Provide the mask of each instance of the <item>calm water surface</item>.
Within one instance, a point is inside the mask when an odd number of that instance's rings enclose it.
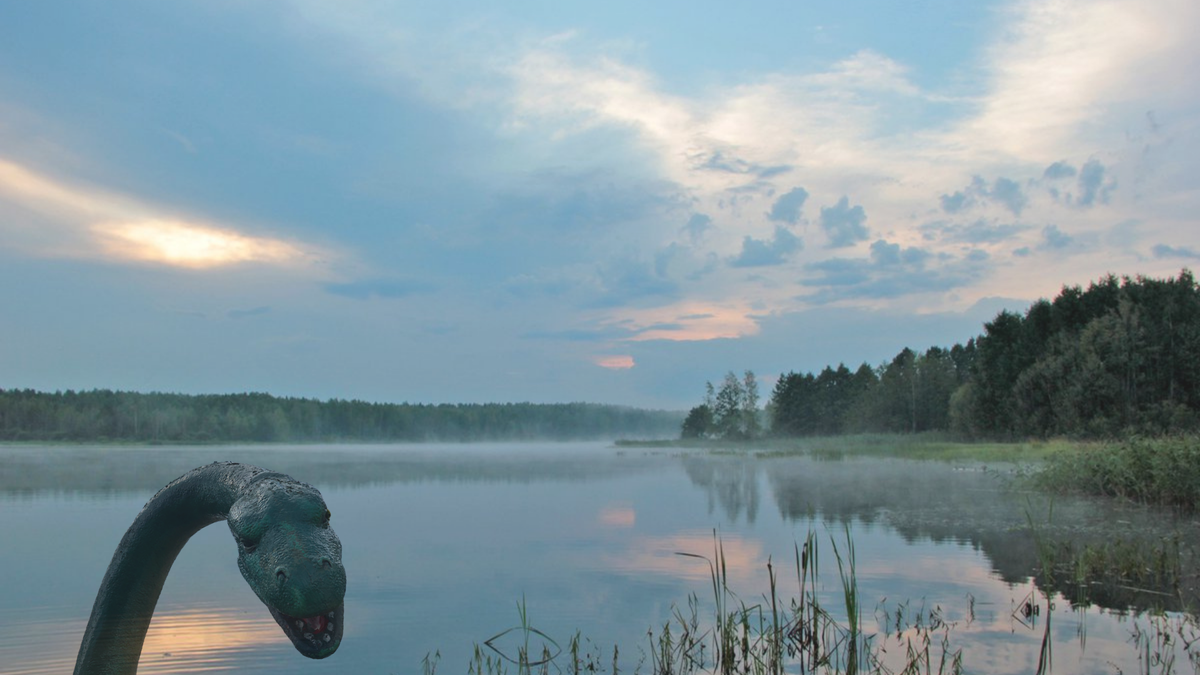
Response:
[[[144,647],[140,672],[419,673],[422,657],[440,650],[440,673],[465,673],[474,645],[518,623],[517,604],[524,600],[531,623],[563,644],[578,630],[608,652],[618,643],[626,673],[641,661],[648,628],[660,626],[692,593],[711,601],[708,564],[676,553],[712,554],[714,530],[720,533],[732,588],[751,605],[765,592],[769,558],[779,568],[783,595],[792,592],[794,545],[814,529],[826,544],[822,573],[830,607],[840,594],[829,538],[841,541],[848,526],[856,548],[858,580],[869,629],[886,613],[939,609],[970,673],[1028,673],[1037,667],[1046,617],[1028,620],[1017,610],[1032,590],[1037,557],[1028,525],[1032,517],[1044,536],[1065,535],[1099,538],[1179,533],[1193,542],[1200,527],[1158,513],[1086,500],[1046,499],[1008,489],[1004,468],[874,458],[833,460],[615,448],[605,444],[225,447],[103,449],[46,447],[0,447],[0,563],[6,572],[0,600],[0,673],[70,673],[97,588],[117,543],[146,500],[167,482],[198,465],[217,460],[243,461],[283,472],[319,487],[331,509],[348,573],[345,636],[338,653],[322,662],[298,655],[238,573],[235,545],[223,523],[207,528],[192,538],[171,570]],[[1131,635],[1149,619],[1122,610],[1147,598],[1131,588],[1096,596],[1106,606],[1081,608],[1058,596],[1052,618],[1053,673],[1139,672]],[[1175,672],[1192,672],[1184,654]]]

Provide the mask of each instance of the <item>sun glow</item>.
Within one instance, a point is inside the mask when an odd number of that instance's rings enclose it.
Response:
[[[221,229],[163,220],[149,220],[133,223],[103,224],[93,227],[93,231],[101,237],[102,245],[109,254],[123,258],[193,268],[205,268],[244,262],[263,262],[281,264],[311,257],[296,246],[280,240],[252,237]]]
[[[247,656],[267,645],[287,644],[287,639],[264,609],[260,615],[247,617],[236,610],[221,608],[198,610],[159,611],[154,616],[145,638],[139,669],[140,673],[161,673],[200,672],[226,670],[239,659],[245,662]]]
[[[273,238],[244,234],[225,224],[210,224],[197,219],[164,215],[164,209],[127,196],[110,193],[98,188],[73,184],[0,158],[0,209],[8,202],[38,216],[28,221],[0,222],[0,231],[7,226],[14,246],[23,247],[35,253],[55,257],[97,258],[119,261],[149,262],[178,267],[201,269],[239,263],[253,262],[284,266],[317,263],[331,255],[315,247]]]

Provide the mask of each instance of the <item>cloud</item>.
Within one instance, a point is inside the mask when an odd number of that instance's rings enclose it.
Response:
[[[1053,184],[1046,186],[1047,191],[1054,200],[1081,208],[1086,208],[1099,204],[1108,204],[1112,193],[1117,189],[1117,181],[1098,159],[1089,159],[1079,170],[1064,161],[1059,161],[1052,164],[1043,172],[1042,180]],[[1076,194],[1064,193],[1061,185],[1064,180],[1076,177]]]
[[[599,367],[611,370],[626,370],[634,368],[636,364],[632,355],[610,355],[608,356],[599,356],[595,358],[593,362]]]
[[[715,150],[709,154],[707,159],[697,166],[703,170],[712,170],[738,174],[750,173],[752,170],[752,165],[748,162],[736,157],[727,158],[722,150]]]
[[[606,317],[585,320],[577,327],[530,331],[519,336],[524,339],[584,343],[633,343],[650,340],[677,342],[700,341],[741,336],[754,332],[755,324],[747,315],[746,308],[714,305],[699,305],[693,300],[684,300],[680,304],[629,309]],[[703,309],[709,311],[689,311]]]
[[[997,202],[1015,215],[1019,215],[1028,204],[1028,198],[1023,192],[1019,183],[1009,178],[999,177],[989,186],[981,176],[975,175],[970,185],[952,194],[943,194],[940,198],[942,210],[948,214],[957,214],[963,212],[979,203],[988,201]]]
[[[794,253],[802,249],[803,245],[802,240],[784,227],[778,225],[771,240],[759,240],[748,236],[744,237],[741,251],[739,255],[731,259],[729,264],[734,267],[748,267],[771,266],[783,264]]]
[[[1043,241],[1041,248],[1046,249],[1059,250],[1069,248],[1074,242],[1074,238],[1061,231],[1057,225],[1048,225],[1042,229]]]
[[[928,240],[940,238],[943,242],[974,244],[993,244],[1012,239],[1018,236],[1023,232],[1029,230],[1030,226],[1013,223],[994,223],[981,218],[968,224],[938,222],[923,224],[919,229]]]
[[[1009,178],[996,178],[989,196],[1003,205],[1017,217],[1028,203],[1028,199],[1023,193],[1019,184]]]
[[[1044,162],[1092,147],[1095,141],[1114,130],[1098,123],[1101,111],[1118,110],[1154,98],[1178,101],[1186,95],[1179,91],[1178,83],[1188,81],[1197,59],[1190,28],[1200,22],[1200,8],[1195,3],[1174,1],[1112,0],[1097,3],[1086,0],[1050,0],[1016,2],[1002,15],[1006,22],[985,55],[987,91],[977,115],[965,121],[951,137],[981,153]]]
[[[676,188],[665,181],[648,179],[631,170],[623,174],[615,167],[569,170],[558,168],[537,171],[519,184],[498,193],[484,219],[489,235],[511,236],[514,232],[536,232],[542,236],[569,236],[658,217],[680,204]]]
[[[689,190],[709,196],[746,187],[748,179],[761,190],[764,181],[791,172],[820,168],[824,172],[874,173],[882,163],[878,145],[868,140],[889,117],[880,100],[922,99],[922,92],[908,80],[906,67],[878,53],[864,50],[812,74],[768,73],[713,92],[712,96],[686,97],[668,93],[652,73],[623,62],[610,53],[583,54],[589,49],[578,36],[550,39],[531,49],[507,70],[513,81],[511,129],[538,129],[538,137],[558,142],[567,137],[589,133],[601,127],[632,132],[641,148],[654,152],[661,175]]]
[[[964,191],[958,191],[952,194],[943,194],[940,198],[942,210],[949,214],[956,214],[972,206],[975,202],[974,198]]]
[[[1073,177],[1077,175],[1078,171],[1071,165],[1065,161],[1057,161],[1047,167],[1043,173],[1043,179],[1052,180],[1059,180]]]
[[[1153,247],[1152,252],[1155,257],[1160,259],[1167,258],[1175,258],[1200,259],[1200,252],[1188,247],[1175,247],[1164,244],[1158,244]]]
[[[10,229],[9,236],[14,245],[38,256],[96,259],[114,262],[141,262],[196,269],[207,269],[242,263],[256,263],[283,266],[310,266],[332,257],[331,253],[303,243],[245,233],[227,224],[216,224],[183,218],[132,197],[107,192],[100,189],[70,184],[0,158],[0,203],[37,216],[30,220],[0,222],[0,228]]]
[[[1115,178],[1105,182],[1105,167],[1098,160],[1092,159],[1083,165],[1079,173],[1079,183],[1080,194],[1076,202],[1080,206],[1085,207],[1092,206],[1097,202],[1107,204],[1111,193],[1117,187]]]
[[[774,203],[768,215],[768,220],[783,222],[794,225],[800,221],[803,206],[809,196],[808,192],[803,187],[796,187],[778,198]]]
[[[698,242],[712,227],[712,218],[706,214],[696,213],[691,216],[683,229],[689,236],[693,242]]]
[[[926,260],[930,258],[932,254],[927,250],[915,247],[902,248],[899,244],[891,243],[882,240],[878,240],[870,246],[871,260],[879,267],[911,266],[916,267],[923,267]]]
[[[228,230],[176,221],[144,220],[135,222],[99,223],[90,228],[97,237],[99,247],[109,258],[149,262],[188,268],[208,268],[247,262],[285,264],[305,257],[304,252],[296,246],[281,240],[248,236]]]
[[[660,266],[649,264],[634,257],[619,257],[601,266],[597,271],[596,277],[600,287],[600,293],[591,304],[596,307],[619,307],[627,304],[666,303],[678,297],[680,290],[679,285],[667,276],[664,269]]]
[[[972,182],[967,187],[952,194],[944,194],[940,196],[941,207],[944,212],[952,215],[960,213],[972,207],[982,198],[986,198],[988,191],[987,185],[981,176],[972,176]]]
[[[396,299],[407,297],[415,294],[426,293],[436,290],[433,285],[424,281],[413,279],[404,280],[392,279],[369,279],[359,281],[340,283],[328,283],[323,286],[324,290],[332,294],[357,300],[366,300],[375,298]]]
[[[868,238],[869,232],[864,223],[867,216],[861,205],[850,207],[848,197],[844,196],[833,207],[821,207],[820,222],[829,239],[827,246],[831,248],[839,248],[851,246]]]
[[[982,272],[980,265],[983,261],[977,256],[968,255],[966,260],[954,259],[944,255],[938,256],[928,250],[916,247],[906,247],[881,239],[871,244],[869,258],[837,258],[806,264],[806,270],[815,273],[800,284],[817,290],[802,298],[817,305],[846,300],[872,300],[896,298],[908,295],[935,292],[944,292],[973,283]]]

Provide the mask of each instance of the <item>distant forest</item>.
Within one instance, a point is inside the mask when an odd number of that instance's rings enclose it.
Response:
[[[386,404],[357,401],[284,398],[258,393],[219,395],[148,394],[102,390],[46,393],[35,390],[0,390],[0,441],[98,441],[168,443],[245,442],[432,442],[611,439],[623,436],[668,437],[677,433],[682,416],[676,412],[642,410],[626,407],[580,403],[562,404],[468,404],[446,405]]]
[[[760,433],[753,373],[727,375],[720,387],[709,386],[704,402],[690,411],[682,427],[682,437],[747,438],[762,433],[782,437],[870,432],[950,431],[965,438],[1000,439],[1052,437],[1109,438],[1135,434],[1154,435],[1200,431],[1200,289],[1189,270],[1172,279],[1107,276],[1087,287],[1066,287],[1052,300],[1038,300],[1023,315],[1005,310],[983,326],[984,334],[948,348],[932,347],[921,353],[905,347],[890,362],[873,367],[865,362],[853,371],[841,364],[815,374],[790,372],[780,377],[766,405],[766,429]]]

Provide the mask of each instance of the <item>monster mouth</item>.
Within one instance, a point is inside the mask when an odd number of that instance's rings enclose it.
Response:
[[[305,617],[296,617],[288,615],[272,607],[268,607],[272,615],[301,654],[309,658],[320,659],[327,657],[334,653],[338,647],[342,637],[344,601],[335,608],[316,615]]]

